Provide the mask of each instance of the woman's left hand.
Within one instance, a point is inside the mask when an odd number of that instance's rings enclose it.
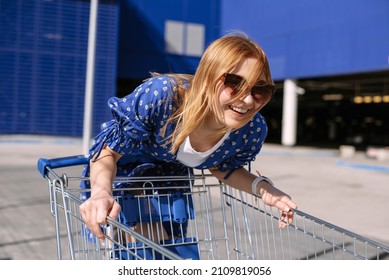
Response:
[[[266,182],[267,181],[262,181],[258,184],[259,186],[261,198],[265,204],[276,207],[282,211],[281,217],[280,218],[279,227],[282,228],[286,227],[288,224],[292,223],[293,219],[293,209],[297,209],[297,205],[291,200],[291,197],[275,187]]]

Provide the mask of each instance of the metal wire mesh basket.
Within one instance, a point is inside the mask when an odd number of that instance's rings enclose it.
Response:
[[[195,174],[188,172],[188,176],[156,177],[128,177],[115,179],[122,187],[131,184],[131,188],[114,188],[114,196],[122,205],[122,212],[117,220],[107,219],[107,223],[101,226],[105,236],[104,242],[99,240],[88,230],[81,217],[79,207],[87,191],[79,188],[80,182],[89,178],[68,175],[72,170],[79,174],[79,169],[72,167],[87,164],[85,156],[72,156],[72,157],[48,160],[43,158],[38,161],[38,169],[48,181],[51,211],[56,223],[58,259],[170,259],[233,260],[252,259],[273,260],[348,259],[389,259],[389,247],[339,227],[296,209],[295,208],[293,222],[284,228],[279,228],[280,213],[278,209],[265,205],[260,198],[225,185],[215,180],[212,176],[203,173]],[[161,187],[164,182],[186,182],[181,186],[177,184],[172,187]],[[59,176],[59,170],[67,172]]]

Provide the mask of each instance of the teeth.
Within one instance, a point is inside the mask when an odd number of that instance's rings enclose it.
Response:
[[[238,112],[244,114],[245,112],[246,114],[248,110],[247,109],[243,109],[232,106],[230,106],[231,109]]]

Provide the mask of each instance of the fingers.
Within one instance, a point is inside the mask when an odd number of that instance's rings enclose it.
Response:
[[[100,224],[97,221],[96,214],[96,210],[90,210],[87,205],[89,201],[85,201],[80,207],[81,216],[89,230],[93,231],[92,232],[97,238],[102,239],[104,238],[103,234],[100,228]]]
[[[280,228],[285,228],[287,225],[292,223],[294,215],[292,210],[287,211],[289,212],[282,212],[279,222],[279,224],[278,222]]]
[[[297,206],[288,196],[284,196],[278,200],[277,199],[275,203],[273,206],[277,207],[277,208],[286,213],[290,211],[292,209],[296,209],[297,207]]]
[[[105,224],[106,222],[108,212],[103,207],[102,209],[101,207],[96,209],[96,218],[91,220],[95,220],[97,222],[95,223],[101,224]]]
[[[281,228],[285,228],[289,223],[290,225],[293,221],[294,213],[293,214],[293,209],[297,209],[297,205],[288,197],[286,196],[282,198],[274,205],[282,211],[281,218],[280,216],[279,227]]]
[[[95,236],[101,240],[105,239],[104,238],[104,236],[101,230],[101,226],[99,225],[102,223],[95,222],[93,222],[97,220],[91,220],[90,222],[86,223],[88,227],[93,233]]]
[[[120,207],[119,204],[115,203],[111,206],[97,203],[93,199],[89,199],[80,205],[80,212],[83,219],[86,225],[92,232],[96,237],[102,240],[105,239],[100,225],[107,223],[107,217],[109,209],[111,208],[114,209],[109,211],[113,213],[113,219],[116,219],[120,211]]]
[[[90,216],[88,211],[86,211],[85,206],[85,204],[81,204],[79,208],[82,218],[84,221],[88,221]]]
[[[115,201],[115,202],[112,207],[111,211],[109,213],[109,217],[113,219],[114,220],[116,220],[119,215],[119,214],[121,210],[121,208],[119,204]]]

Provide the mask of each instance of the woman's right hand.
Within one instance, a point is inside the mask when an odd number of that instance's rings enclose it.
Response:
[[[103,240],[104,238],[100,225],[107,223],[107,215],[114,220],[116,220],[120,212],[121,208],[110,192],[102,191],[91,195],[91,197],[82,204],[80,205],[80,209],[81,215],[84,221],[87,226],[98,239]]]
[[[116,175],[117,167],[117,162],[120,158],[122,156],[105,145],[97,159],[90,161],[90,174],[91,194],[90,198],[83,203],[80,207],[81,214],[88,228],[100,239],[104,239],[104,237],[99,224],[106,224],[108,215],[115,220],[119,215],[121,208],[114,198],[112,192],[113,181]]]

